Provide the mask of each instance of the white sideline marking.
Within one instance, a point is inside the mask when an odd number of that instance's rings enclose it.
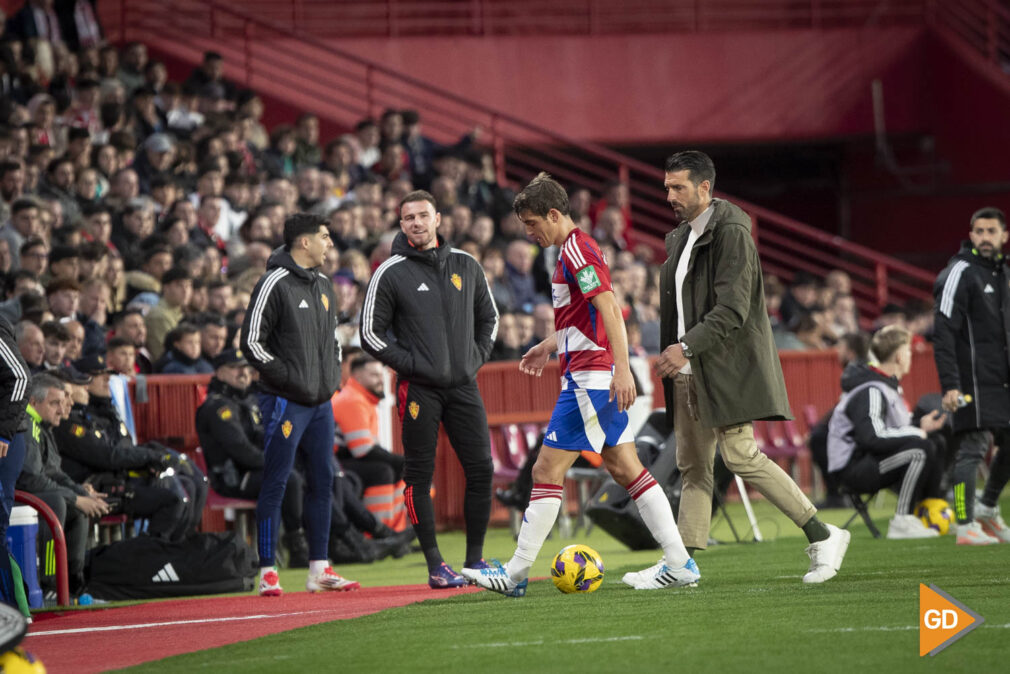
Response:
[[[198,624],[233,621],[247,620],[268,619],[329,612],[322,610],[242,616],[172,621],[138,624],[105,626],[29,632],[26,636],[30,637],[49,636],[70,634],[142,629],[147,628],[191,624]]]
[[[843,633],[866,632],[874,632],[878,631],[882,632],[897,631],[911,631],[919,629],[919,625],[906,626],[881,626],[875,627],[871,626],[861,627],[848,627],[829,629],[824,629],[804,630],[809,633]],[[983,623],[979,627],[981,628],[1010,629],[1010,623],[998,624]]]
[[[593,638],[587,638],[560,640],[553,640],[547,641],[543,640],[519,642],[493,642],[481,644],[459,645],[451,646],[456,650],[462,649],[483,648],[520,647],[565,644],[603,643],[625,641],[644,640],[643,636],[621,636],[619,637]]]

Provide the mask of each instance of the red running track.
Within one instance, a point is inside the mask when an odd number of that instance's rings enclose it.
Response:
[[[40,658],[50,674],[102,672],[180,654],[217,647],[319,623],[368,615],[386,609],[477,590],[473,587],[450,590],[432,590],[426,585],[365,588],[354,592],[312,594],[303,592],[272,598],[254,596],[160,601],[118,608],[38,613],[22,646]]]

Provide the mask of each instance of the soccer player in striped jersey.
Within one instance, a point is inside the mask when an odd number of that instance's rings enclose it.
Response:
[[[601,453],[606,468],[634,499],[645,524],[664,551],[666,561],[632,584],[638,590],[694,585],[700,577],[698,567],[685,548],[664,491],[638,459],[626,411],[637,395],[630,369],[626,331],[619,306],[611,286],[609,269],[594,239],[577,228],[571,218],[568,196],[560,184],[542,172],[515,198],[514,209],[529,234],[541,247],[560,246],[552,283],[556,333],[526,352],[519,366],[524,373],[539,377],[553,352],[558,353],[562,375],[561,390],[532,473],[534,484],[513,557],[506,565],[494,564],[482,569],[463,569],[463,575],[479,586],[510,596],[524,596],[529,572],[560,510],[564,477],[582,449]]]

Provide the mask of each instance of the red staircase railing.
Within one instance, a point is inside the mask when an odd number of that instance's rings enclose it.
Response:
[[[926,0],[747,0],[638,0],[618,2],[611,0],[394,0],[287,0],[242,0],[241,10],[277,28],[320,37],[482,36],[546,34],[584,35],[743,30],[764,30],[854,27],[869,25],[899,25],[922,20]]]
[[[673,226],[671,211],[663,199],[661,168],[638,161],[597,144],[573,139],[482,105],[357,56],[327,40],[294,30],[292,20],[273,24],[277,12],[264,10],[264,18],[214,1],[180,0],[122,0],[101,3],[103,21],[113,40],[144,40],[159,50],[192,63],[199,60],[204,50],[215,49],[224,55],[227,77],[348,126],[364,116],[376,116],[386,107],[420,109],[426,134],[441,142],[453,142],[464,134],[480,128],[482,141],[493,150],[499,180],[521,186],[543,169],[564,182],[583,185],[599,195],[608,182],[619,180],[629,185],[635,235],[655,249],[658,259],[664,257],[662,238]],[[854,293],[861,310],[872,317],[885,303],[931,297],[932,274],[739,199],[732,199],[754,218],[755,236],[767,270],[789,280],[802,269],[821,275],[834,268],[846,269],[853,277]],[[835,1],[734,3],[700,0],[689,3],[668,3],[671,7],[691,6],[706,11],[733,4],[739,11],[731,16],[751,16],[739,8],[762,7],[798,23],[798,27],[843,25],[863,7],[863,22],[870,21],[869,6],[890,8],[884,13],[891,19],[922,20],[923,0],[902,0],[888,3]],[[303,16],[314,3],[280,4],[297,16]],[[351,19],[358,3],[333,3]],[[659,12],[666,3],[642,0],[641,7]],[[486,9],[506,4],[494,0],[470,3]],[[426,3],[375,3],[385,7],[420,6]],[[462,3],[427,3],[456,7]],[[607,3],[590,3],[604,11]],[[562,3],[566,7],[580,5],[575,2]]]

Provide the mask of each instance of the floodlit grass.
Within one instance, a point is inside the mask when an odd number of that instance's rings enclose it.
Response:
[[[598,549],[609,571],[599,592],[587,595],[561,595],[547,579],[531,583],[526,598],[508,599],[486,592],[429,601],[368,616],[304,628],[232,646],[179,656],[129,670],[140,672],[240,671],[244,672],[412,671],[417,672],[844,672],[962,671],[975,673],[1005,671],[1010,633],[1010,545],[957,549],[951,536],[923,541],[873,540],[861,522],[852,524],[853,540],[840,575],[823,585],[805,586],[800,580],[808,565],[801,533],[766,503],[754,504],[767,542],[713,546],[697,557],[704,578],[698,588],[638,593],[619,582],[622,574],[654,563],[658,552],[630,552],[599,529],[567,540],[548,540],[534,573],[545,577],[551,556],[564,545],[577,540]],[[934,658],[918,656],[918,583],[935,584],[983,616],[988,622]],[[404,559],[366,566],[345,566],[338,571],[368,586],[423,582],[426,572],[419,553]],[[497,529],[489,534],[486,556],[507,559],[514,547],[509,532]],[[463,542],[461,534],[442,534],[439,541],[450,564],[460,562]],[[304,571],[284,571],[281,580],[294,590],[304,582]],[[874,512],[883,531],[893,508],[893,498]],[[850,511],[824,511],[823,520],[842,524]],[[730,513],[738,529],[747,527],[738,505]],[[732,538],[724,522],[712,529],[718,539]]]

